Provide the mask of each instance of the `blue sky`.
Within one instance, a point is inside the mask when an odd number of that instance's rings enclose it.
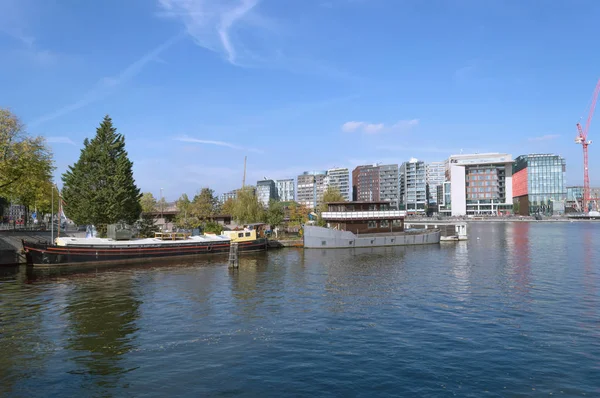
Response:
[[[139,187],[158,195],[162,187],[167,198],[174,201],[183,191],[191,195],[206,185],[220,193],[241,186],[244,155],[248,156],[248,183],[258,179],[296,177],[301,171],[376,162],[400,163],[414,156],[427,161],[442,160],[454,153],[462,152],[557,153],[567,157],[568,184],[582,184],[582,149],[574,143],[576,121],[586,117],[591,95],[600,73],[597,34],[600,1],[485,0],[127,0],[80,1],[0,0],[0,106],[12,109],[27,125],[28,133],[46,136],[54,149],[58,176],[78,158],[84,137],[92,137],[104,114],[110,114],[118,131],[124,134]],[[600,147],[590,146],[590,174],[593,185],[600,185]],[[590,139],[600,138],[600,115],[590,130]]]

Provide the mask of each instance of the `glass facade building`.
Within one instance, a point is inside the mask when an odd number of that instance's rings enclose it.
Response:
[[[531,215],[536,214],[553,215],[564,214],[566,197],[567,195],[565,182],[566,164],[565,159],[558,155],[546,154],[531,154],[529,155],[522,155],[516,158],[513,167],[513,202],[515,206],[515,212],[522,215]]]

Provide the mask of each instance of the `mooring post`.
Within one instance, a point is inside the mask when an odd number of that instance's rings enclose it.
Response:
[[[239,268],[239,258],[238,253],[239,255],[239,250],[238,243],[236,242],[232,242],[230,246],[229,259],[229,267],[232,268]]]

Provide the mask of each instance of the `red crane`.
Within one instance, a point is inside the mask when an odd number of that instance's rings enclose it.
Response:
[[[588,211],[588,204],[590,200],[590,183],[588,169],[588,146],[593,142],[587,140],[589,128],[591,123],[600,89],[600,79],[595,88],[593,95],[589,113],[585,127],[583,130],[580,123],[577,123],[578,134],[574,141],[578,144],[581,144],[583,148],[584,170],[584,179],[583,200],[582,207],[585,213]]]

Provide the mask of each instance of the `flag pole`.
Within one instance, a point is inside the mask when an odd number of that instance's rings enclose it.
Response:
[[[60,238],[61,223],[62,219],[61,214],[62,206],[60,193],[57,187],[58,199],[59,199],[58,204],[58,238]]]

